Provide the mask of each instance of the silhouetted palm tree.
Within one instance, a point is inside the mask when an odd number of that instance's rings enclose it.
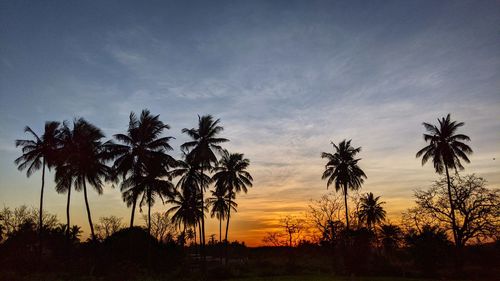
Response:
[[[148,233],[151,234],[151,208],[155,202],[155,197],[159,197],[164,202],[164,197],[173,198],[175,194],[174,186],[169,179],[168,166],[171,161],[165,161],[165,155],[161,155],[159,150],[157,154],[162,156],[147,159],[144,164],[145,168],[144,175],[139,176],[134,181],[137,185],[138,189],[142,191],[142,197],[140,201],[140,207],[147,203],[148,209]]]
[[[95,241],[96,237],[94,231],[88,199],[87,192],[87,181],[101,195],[103,191],[103,180],[108,180],[112,179],[112,169],[105,164],[110,158],[108,149],[101,141],[104,136],[100,129],[86,121],[84,118],[74,120],[72,130],[65,123],[63,126],[63,146],[61,153],[64,157],[56,169],[56,181],[59,181],[63,185],[68,185],[68,192],[70,192],[72,184],[77,191],[83,190],[86,207],[91,233],[91,238]]]
[[[222,221],[226,219],[227,215],[230,213],[229,208],[236,212],[237,203],[234,201],[235,197],[234,193],[230,194],[227,192],[228,190],[219,185],[216,188],[212,193],[212,197],[207,198],[207,206],[212,207],[210,210],[210,214],[212,218],[215,217],[219,220],[219,241],[222,242]]]
[[[397,248],[399,243],[402,239],[403,233],[400,227],[396,225],[390,224],[385,224],[380,227],[380,236],[382,244],[384,248],[387,252],[390,252],[396,248]]]
[[[178,161],[175,168],[170,173],[171,178],[179,177],[176,186],[178,193],[179,199],[186,204],[190,204],[189,211],[185,214],[196,214],[194,224],[185,225],[184,227],[194,227],[196,230],[196,225],[198,225],[201,234],[201,220],[203,219],[205,207],[202,201],[202,195],[201,191],[203,187],[209,185],[210,177],[204,173],[203,169],[199,169],[198,166],[191,165],[189,158],[184,155],[186,159]],[[202,234],[200,236],[200,246],[202,243]]]
[[[64,150],[69,148],[65,145],[69,145],[70,138],[69,137],[71,132],[70,132],[68,127],[64,126],[62,130],[66,133],[63,133],[64,137],[62,139],[62,146],[60,149],[60,158],[56,167],[55,178],[56,185],[55,190],[56,188],[57,193],[67,193],[66,216],[67,221],[65,229],[68,240],[70,240],[70,231],[71,227],[70,222],[70,209],[71,191],[74,172],[71,170],[72,166],[65,162]]]
[[[322,158],[327,158],[328,162],[325,166],[325,170],[322,176],[322,179],[327,179],[327,188],[334,182],[336,191],[343,190],[346,216],[346,227],[349,231],[349,224],[347,199],[348,189],[354,190],[358,190],[364,182],[364,178],[367,178],[362,169],[358,165],[358,161],[362,159],[356,159],[355,156],[361,151],[361,147],[355,148],[351,147],[351,140],[348,141],[344,140],[339,143],[338,147],[333,141],[332,144],[335,150],[334,154],[323,152],[321,155]]]
[[[449,173],[449,169],[460,170],[465,169],[460,161],[461,159],[467,163],[470,163],[468,156],[473,153],[472,149],[462,141],[470,141],[469,136],[462,134],[456,134],[458,128],[466,124],[462,122],[451,121],[449,113],[446,118],[438,119],[438,126],[427,123],[422,123],[428,133],[423,134],[424,140],[429,144],[417,152],[416,157],[422,157],[422,166],[431,158],[435,169],[438,174],[446,173],[448,188],[448,193],[453,234],[455,243],[458,247],[459,240],[456,235],[456,229],[455,208],[451,192],[451,186]]]
[[[51,168],[55,165],[56,155],[56,151],[59,145],[60,123],[53,121],[49,121],[45,123],[43,135],[40,138],[30,127],[26,126],[24,131],[32,135],[33,139],[21,140],[16,140],[16,147],[21,146],[23,154],[14,161],[20,171],[27,169],[26,175],[29,177],[37,170],[41,168],[42,170],[42,178],[39,213],[39,227],[40,243],[41,241],[41,234],[43,227],[43,223],[42,219],[43,215],[43,203],[45,174],[45,167]]]
[[[153,115],[146,109],[142,111],[139,120],[133,112],[129,115],[129,122],[128,129],[126,134],[117,134],[113,137],[121,144],[112,144],[111,150],[115,158],[113,168],[117,174],[121,175],[122,180],[121,189],[123,193],[123,198],[128,207],[132,206],[130,223],[130,227],[133,227],[135,210],[138,198],[144,192],[134,180],[144,175],[144,163],[146,158],[159,157],[168,162],[174,162],[169,155],[162,155],[164,151],[173,150],[169,143],[171,137],[162,137],[163,130],[170,128],[168,124],[164,124],[159,118],[159,115]]]
[[[207,170],[211,169],[213,165],[217,163],[217,158],[215,153],[221,151],[221,147],[220,144],[228,141],[227,139],[218,137],[219,134],[223,131],[223,127],[219,125],[220,119],[214,120],[211,115],[207,115],[203,116],[198,116],[198,127],[190,129],[185,128],[181,131],[193,139],[185,143],[180,147],[187,152],[186,160],[201,170]],[[205,246],[205,230],[204,215],[201,219],[202,237],[202,245]],[[203,185],[200,189],[202,200],[202,208],[204,211],[204,190],[207,186]]]
[[[204,214],[203,213],[201,205],[201,193],[192,193],[190,189],[185,189],[185,190],[177,192],[175,196],[167,201],[167,203],[174,205],[167,211],[167,215],[173,213],[171,219],[174,224],[178,229],[182,229],[183,233],[186,233],[186,230],[196,226],[201,219]]]
[[[385,220],[386,215],[386,211],[384,210],[382,206],[385,202],[379,202],[380,196],[374,197],[372,192],[366,194],[360,198],[360,202],[359,217],[360,221],[365,223],[369,229],[373,229],[375,225],[380,223]]]
[[[229,205],[232,205],[232,201],[235,195],[235,193],[243,191],[246,193],[248,187],[252,187],[253,178],[247,170],[250,164],[249,159],[245,158],[243,154],[239,153],[230,153],[224,149],[222,152],[222,156],[218,164],[214,169],[214,173],[212,180],[215,184],[216,188],[223,190],[227,190],[227,194],[229,202]],[[227,241],[230,216],[230,212],[232,208],[228,208],[226,227],[225,241]]]

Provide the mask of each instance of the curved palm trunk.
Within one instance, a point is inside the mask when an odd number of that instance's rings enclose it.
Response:
[[[202,236],[202,242],[203,248],[205,245],[205,228],[204,211],[204,190],[203,192],[204,187],[202,185],[201,190],[201,201],[202,199],[201,206],[203,214],[201,218],[201,222]]]
[[[149,189],[148,194],[148,232],[150,236],[151,234],[151,192]]]
[[[228,233],[230,217],[231,205],[231,201],[229,201],[229,206],[227,220],[226,225],[225,242],[225,263],[227,266],[229,257],[228,250],[229,245],[228,238]],[[232,198],[232,191],[230,191],[229,198]]]
[[[197,246],[197,242],[196,227],[196,222],[193,227],[194,228],[193,235],[194,241],[194,245]]]
[[[228,230],[229,226],[230,214],[230,209],[229,207],[228,214],[226,225],[225,239],[226,243],[228,239]]]
[[[39,221],[39,230],[38,228],[39,234],[39,248],[40,254],[41,256],[43,249],[42,244],[42,240],[43,220],[43,201],[44,189],[45,169],[45,158],[43,158],[42,179],[41,191],[40,200]]]
[[[91,216],[90,209],[88,202],[87,194],[86,183],[84,179],[83,184],[84,196],[86,207],[89,222],[91,233],[92,239],[95,243],[96,239],[96,235],[95,237],[94,229]]]
[[[222,264],[222,217],[220,214],[219,219],[219,239],[218,252],[220,261]]]
[[[66,233],[68,241],[70,240],[70,202],[71,190],[71,186],[69,186],[68,190],[67,203],[66,210],[67,222],[67,226]]]
[[[344,199],[345,207],[346,223],[346,229],[348,230],[350,229],[349,224],[348,206],[347,201],[347,185],[344,185]]]
[[[200,245],[200,249],[202,246],[202,242],[203,244],[202,237],[202,228],[201,224],[198,224],[199,235]]]
[[[134,198],[134,201],[132,207],[131,215],[130,224],[130,228],[132,228],[134,223],[135,210],[136,208],[137,198],[138,197]]]
[[[454,207],[454,203],[452,198],[451,189],[451,185],[448,168],[445,164],[445,168],[447,179],[448,194],[450,205],[450,211],[452,223],[452,228],[454,241],[456,246],[458,247],[459,246],[459,242],[457,238],[456,227],[456,223]]]

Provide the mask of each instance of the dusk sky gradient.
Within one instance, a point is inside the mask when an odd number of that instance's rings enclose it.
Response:
[[[330,141],[352,140],[353,145],[362,147],[360,165],[369,176],[361,191],[381,195],[392,221],[397,222],[400,213],[412,205],[413,190],[430,185],[437,177],[431,164],[423,167],[414,154],[424,145],[422,121],[436,123],[436,119],[451,113],[452,119],[466,122],[461,131],[471,137],[474,153],[464,172],[486,177],[491,187],[500,187],[500,1],[492,1],[135,1],[0,1],[0,206],[38,205],[41,172],[28,178],[12,163],[21,151],[13,145],[15,139],[26,138],[23,129],[27,124],[40,133],[46,120],[71,120],[75,117],[83,117],[104,130],[107,137],[126,130],[129,114],[147,108],[172,127],[166,135],[174,136],[172,156],[180,158],[179,145],[188,140],[180,129],[195,127],[198,115],[211,114],[220,119],[224,129],[223,136],[231,140],[226,146],[229,151],[244,153],[251,161],[250,171],[256,181],[248,193],[237,195],[238,212],[233,218],[229,239],[243,240],[257,246],[266,232],[275,228],[280,216],[303,214],[309,201],[329,192],[321,178],[325,162],[320,156],[321,151],[332,151]],[[130,213],[123,202],[118,188],[107,187],[101,197],[91,190],[89,199],[94,221],[103,216],[116,215],[128,222]],[[51,173],[47,178],[45,207],[64,223],[66,197],[55,192]],[[82,192],[72,195],[72,222],[88,230]],[[211,218],[206,234],[218,233],[218,223]],[[167,210],[167,206],[157,203],[155,211]]]

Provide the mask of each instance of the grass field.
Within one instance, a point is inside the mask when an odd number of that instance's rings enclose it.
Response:
[[[232,279],[229,281],[351,281],[349,280],[356,281],[422,281],[420,280],[433,281],[430,279],[409,279],[405,278],[383,277],[356,277],[352,278],[342,277],[337,277],[329,275],[305,275],[301,276],[279,276],[261,277],[257,277],[238,279]]]

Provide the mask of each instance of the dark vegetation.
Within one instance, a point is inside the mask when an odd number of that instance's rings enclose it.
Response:
[[[436,172],[444,176],[428,188],[415,191],[415,206],[404,213],[400,225],[389,222],[380,195],[358,193],[367,176],[359,166],[361,147],[355,148],[346,140],[333,145],[333,153],[321,153],[327,160],[322,178],[339,193],[328,193],[318,200],[311,201],[307,215],[302,218],[287,216],[280,219],[281,230],[266,234],[263,240],[269,247],[249,248],[243,243],[229,241],[230,219],[237,210],[236,195],[252,186],[253,179],[248,170],[250,162],[243,154],[227,152],[221,145],[229,140],[221,137],[223,127],[209,115],[199,117],[197,127],[181,130],[192,139],[181,146],[184,158],[176,159],[169,155],[171,137],[162,136],[169,126],[145,109],[139,117],[131,113],[127,132],[113,136],[113,140],[103,141],[104,135],[98,128],[83,119],[75,119],[73,123],[47,122],[43,134],[39,136],[27,126],[25,131],[32,135],[33,139],[15,141],[24,154],[16,160],[19,170],[26,170],[28,177],[38,170],[42,172],[40,207],[36,209],[23,206],[13,209],[5,207],[0,212],[0,280],[213,280],[262,276],[390,276],[420,278],[444,278],[492,280],[500,276],[500,190],[487,188],[486,180],[475,175],[460,175],[461,161],[469,162],[468,156],[473,151],[465,142],[470,138],[455,131],[464,124],[451,121],[449,115],[439,120],[438,127],[424,122],[427,133],[423,136],[428,145],[417,153],[423,164],[431,160]],[[126,228],[119,218],[112,216],[93,221],[87,195],[89,186],[101,195],[106,181],[120,186],[124,201],[131,210],[130,223]],[[66,223],[60,223],[54,215],[42,211],[46,168],[55,170],[56,191],[66,195],[67,211]],[[70,222],[71,190],[83,191],[91,234],[88,240],[81,242],[81,229]],[[205,217],[207,213],[219,220],[219,233],[206,240]],[[145,207],[145,227],[134,226],[136,210]],[[170,207],[166,213],[151,213],[151,208],[158,200]]]

